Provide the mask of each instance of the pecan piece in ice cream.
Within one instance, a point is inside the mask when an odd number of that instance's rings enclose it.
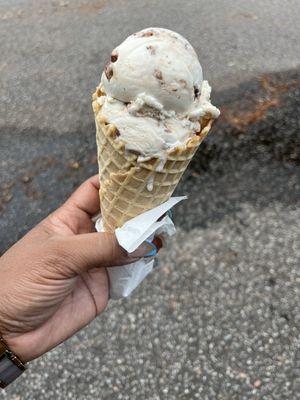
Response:
[[[154,71],[154,76],[160,81],[164,80],[163,79],[162,72],[160,70],[156,69]]]
[[[112,63],[116,62],[118,58],[118,54],[115,52],[114,51],[111,55],[111,61]]]
[[[113,69],[110,62],[108,62],[105,66],[104,70],[105,74],[106,77],[108,81],[112,78],[113,74]]]

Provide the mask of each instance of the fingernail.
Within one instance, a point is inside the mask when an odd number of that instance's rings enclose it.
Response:
[[[134,258],[143,257],[152,257],[156,255],[157,253],[157,249],[155,245],[149,240],[147,240],[141,244],[134,252],[130,253],[130,256]]]
[[[148,253],[143,256],[145,257],[153,257],[157,254],[158,250],[157,246],[155,244],[148,240],[146,240],[147,244],[149,244],[152,248]]]
[[[152,242],[156,247],[157,251],[159,251],[163,246],[163,242],[161,237],[157,236],[155,237],[154,238]]]

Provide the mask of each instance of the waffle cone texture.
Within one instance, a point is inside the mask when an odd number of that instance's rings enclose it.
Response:
[[[207,136],[211,127],[213,120],[209,118],[201,120],[201,130],[187,141],[185,145],[172,149],[169,153],[163,166],[160,158],[153,158],[144,162],[137,162],[138,155],[125,151],[125,144],[118,140],[118,132],[115,126],[108,123],[101,113],[101,107],[96,99],[103,94],[98,89],[93,96],[93,108],[95,116],[100,184],[99,191],[103,226],[105,231],[114,232],[116,228],[120,227],[127,221],[140,214],[161,204],[170,198],[188,165],[203,139]]]

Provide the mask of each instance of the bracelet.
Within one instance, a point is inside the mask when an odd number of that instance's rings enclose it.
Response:
[[[0,388],[4,388],[7,386],[20,376],[25,370],[25,366],[23,362],[10,350],[4,339],[0,336]]]

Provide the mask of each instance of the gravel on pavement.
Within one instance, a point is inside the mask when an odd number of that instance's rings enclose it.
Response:
[[[213,400],[292,400],[298,398],[300,390],[300,270],[300,206],[300,142],[299,138],[300,88],[299,53],[295,52],[295,31],[300,13],[298,1],[191,1],[183,3],[178,1],[33,1],[0,1],[2,49],[1,72],[4,101],[0,108],[0,147],[1,151],[0,202],[0,253],[7,248],[58,205],[87,177],[97,172],[94,124],[90,110],[90,94],[99,79],[100,70],[109,51],[127,34],[144,26],[163,25],[179,31],[189,38],[197,49],[214,89],[213,100],[222,110],[222,116],[192,162],[176,192],[189,195],[189,199],[175,208],[174,219],[179,231],[159,257],[160,265],[128,299],[111,303],[105,313],[68,341],[31,364],[27,373],[0,395],[0,400],[66,399],[91,400],[190,399]],[[214,46],[207,45],[210,38]]]

